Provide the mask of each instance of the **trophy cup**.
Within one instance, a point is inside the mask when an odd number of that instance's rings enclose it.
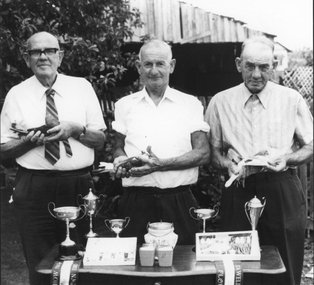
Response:
[[[266,199],[263,197],[262,199],[264,200],[264,204],[262,204],[260,200],[255,196],[254,197],[254,198],[250,200],[251,201],[245,203],[244,208],[245,208],[245,212],[250,223],[252,227],[252,230],[256,230],[259,218],[261,215],[264,209],[266,203]]]
[[[79,197],[84,200],[84,204],[86,208],[87,214],[90,218],[90,232],[85,235],[87,238],[91,238],[99,236],[98,235],[98,234],[93,232],[92,227],[92,222],[93,216],[95,217],[102,207],[105,201],[104,199],[104,195],[102,194],[99,195],[99,197],[95,195],[92,193],[92,189],[89,189],[89,194],[85,196],[84,195],[83,199],[81,194],[78,195],[78,200],[79,198]],[[102,199],[99,198],[102,197]],[[79,205],[79,200],[78,203]]]
[[[111,220],[107,219],[104,221],[108,229],[115,233],[116,233],[117,236],[115,237],[119,238],[119,235],[124,228],[127,227],[128,224],[130,220],[129,216],[124,219],[113,219]]]
[[[198,209],[193,208],[195,207],[191,207],[189,211],[190,213],[190,215],[193,219],[198,220],[202,219],[203,221],[203,233],[205,233],[206,221],[208,219],[213,218],[218,214],[219,210],[219,206],[217,205],[216,205],[211,209],[204,208]],[[196,214],[196,217],[193,216]],[[194,214],[191,213],[195,212],[194,213]]]
[[[76,260],[82,258],[78,253],[76,243],[70,239],[69,222],[73,222],[82,219],[85,215],[86,208],[84,204],[78,207],[71,207],[73,206],[65,207],[61,207],[55,208],[55,204],[51,201],[48,205],[48,210],[51,215],[55,218],[59,220],[67,222],[66,223],[66,238],[59,246],[59,255],[56,260]],[[53,210],[54,214],[52,213],[50,209],[51,205],[53,205]],[[81,210],[84,214],[79,218],[78,219]],[[84,209],[80,208],[83,207]]]

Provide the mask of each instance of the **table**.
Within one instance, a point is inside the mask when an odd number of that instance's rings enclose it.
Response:
[[[161,285],[174,285],[178,284],[183,285],[208,285],[216,283],[216,268],[214,262],[206,261],[200,261],[196,262],[196,256],[193,250],[194,245],[177,245],[174,250],[173,264],[172,267],[159,267],[158,262],[152,267],[144,267],[140,266],[138,253],[136,260],[136,265],[120,266],[95,266],[84,269],[83,262],[79,271],[79,284],[82,285]],[[276,274],[284,273],[286,270],[276,246],[261,246],[261,261],[242,261],[243,275],[244,285],[259,285],[264,284],[271,285]],[[51,270],[58,254],[58,244],[52,248],[52,249],[39,264],[36,271],[43,275],[46,285],[50,284],[50,280]]]

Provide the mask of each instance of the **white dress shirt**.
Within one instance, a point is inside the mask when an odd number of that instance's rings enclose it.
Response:
[[[200,131],[209,132],[209,127],[203,117],[203,108],[199,100],[193,96],[185,94],[169,87],[168,87],[161,102],[156,106],[147,93],[144,87],[141,91],[122,98],[115,104],[115,120],[112,127],[118,132],[126,136],[124,149],[128,157],[139,155],[142,151],[146,151],[147,146],[151,146],[154,154],[161,159],[174,157],[182,155],[192,150],[191,139],[191,134],[196,131]],[[132,177],[123,179],[123,186],[139,186],[150,187],[169,188],[196,183],[198,176],[198,166],[190,169],[173,171],[157,172],[141,177]]]
[[[45,124],[46,108],[46,98],[45,91],[48,89],[40,83],[34,75],[32,77],[13,87],[9,92],[6,97],[1,114],[1,144],[13,139],[17,139],[17,135],[12,132],[9,128],[15,123],[20,127],[27,129],[41,126]],[[60,122],[65,121],[71,121],[79,123],[91,129],[98,130],[105,130],[106,128],[99,102],[93,88],[89,82],[83,78],[74,77],[58,74],[57,79],[52,87],[56,92],[54,98],[57,109]],[[73,170],[88,167],[94,162],[94,149],[85,146],[76,139],[69,138],[69,142],[73,153],[72,157],[67,157],[63,143],[60,143],[60,158],[55,165],[50,164],[44,157],[44,146],[38,146],[16,159],[17,163],[25,168],[43,170]]]

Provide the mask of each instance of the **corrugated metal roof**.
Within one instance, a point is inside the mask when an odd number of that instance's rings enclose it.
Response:
[[[275,35],[273,35],[250,29],[246,25],[246,23],[227,16],[218,15],[204,10],[187,3],[176,0],[129,0],[130,5],[130,9],[135,8],[139,9],[144,26],[141,28],[134,29],[134,35],[130,41],[133,42],[140,42],[143,36],[149,35],[168,42],[175,43],[211,43],[234,42],[242,42],[247,38],[256,35],[264,35],[274,40]]]

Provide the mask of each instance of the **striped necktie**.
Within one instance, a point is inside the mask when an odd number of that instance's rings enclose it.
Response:
[[[51,164],[55,164],[60,158],[60,156],[59,141],[53,141],[55,142],[50,142],[45,144],[45,157]],[[45,92],[46,94],[47,101],[46,110],[46,116],[50,115],[57,121],[59,121],[58,117],[58,113],[55,104],[53,96],[54,96],[55,92],[52,88],[50,88]],[[67,139],[63,141],[64,144],[67,156],[72,156],[72,151],[69,143]]]

